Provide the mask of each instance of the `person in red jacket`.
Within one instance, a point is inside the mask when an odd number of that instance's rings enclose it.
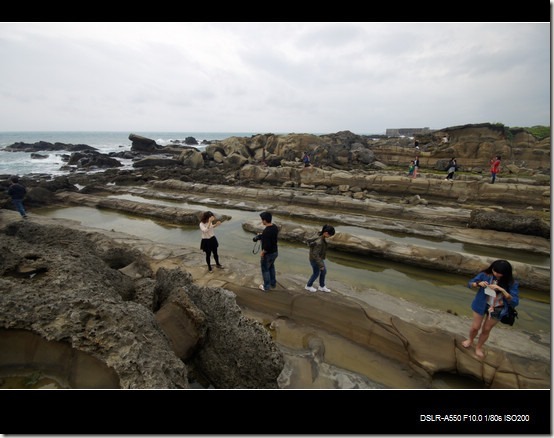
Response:
[[[497,173],[501,172],[500,171],[501,156],[497,155],[495,158],[491,159],[490,163],[491,167],[490,166],[491,176],[491,184],[495,183]]]

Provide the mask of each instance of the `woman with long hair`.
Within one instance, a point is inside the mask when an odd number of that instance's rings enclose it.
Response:
[[[480,332],[475,349],[476,356],[480,358],[484,358],[483,346],[488,338],[492,329],[509,311],[508,306],[516,307],[519,303],[519,295],[518,282],[514,279],[512,266],[507,260],[496,260],[488,267],[479,273],[468,282],[468,288],[478,288],[477,292],[472,302],[471,307],[473,311],[473,320],[469,332],[469,338],[462,342],[463,347],[470,348],[473,344],[475,338]]]

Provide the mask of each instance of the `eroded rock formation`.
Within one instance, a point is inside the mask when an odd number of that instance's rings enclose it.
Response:
[[[11,336],[11,350],[20,352],[0,361],[1,376],[12,372],[29,370],[64,374],[78,353],[95,358],[114,374],[120,388],[189,388],[188,362],[204,385],[222,388],[277,388],[277,378],[283,367],[283,357],[267,332],[259,323],[244,317],[236,303],[234,294],[224,289],[200,287],[194,284],[190,276],[175,267],[171,270],[160,270],[156,276],[145,256],[134,248],[116,242],[103,234],[73,229],[58,225],[16,221],[10,222],[3,219],[0,237],[1,256],[0,261],[0,338]],[[68,346],[59,360],[57,370],[53,370],[51,364],[44,371],[46,342],[36,349],[31,334],[38,335],[43,340]],[[63,380],[91,385],[90,380],[77,377],[69,379]],[[14,337],[13,332],[29,334]]]

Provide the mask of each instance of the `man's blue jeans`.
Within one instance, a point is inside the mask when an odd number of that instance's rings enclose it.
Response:
[[[275,253],[265,254],[261,259],[261,271],[262,273],[264,290],[268,291],[272,288],[275,288],[277,283],[276,280],[275,266],[274,265],[275,261],[278,256],[278,252],[273,252]]]
[[[22,217],[26,217],[26,212],[23,205],[23,200],[21,199],[12,199],[12,202],[18,212],[19,212]]]

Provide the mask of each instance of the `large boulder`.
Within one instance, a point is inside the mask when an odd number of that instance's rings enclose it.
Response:
[[[209,330],[197,337],[202,346],[189,361],[196,373],[208,380],[210,384],[218,388],[253,388],[266,389],[277,388],[277,379],[284,365],[283,355],[262,325],[256,321],[245,317],[236,303],[235,294],[225,289],[194,286],[191,275],[178,269],[168,270],[161,268],[157,274],[157,284],[155,294],[155,303],[159,303],[161,309],[177,294],[186,293],[192,303],[200,310]]]
[[[144,153],[155,153],[162,149],[162,146],[158,145],[154,140],[141,136],[131,133],[128,138],[132,143],[131,149],[133,152]]]

